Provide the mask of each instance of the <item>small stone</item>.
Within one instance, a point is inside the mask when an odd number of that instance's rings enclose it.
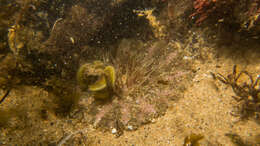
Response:
[[[114,127],[112,130],[112,134],[115,134],[117,131]]]
[[[184,55],[183,60],[189,60],[187,61],[194,59],[194,56],[185,56]]]
[[[133,130],[133,126],[131,125],[129,125],[127,126],[128,130]]]

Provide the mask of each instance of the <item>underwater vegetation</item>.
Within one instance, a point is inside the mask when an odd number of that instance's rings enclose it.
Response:
[[[239,135],[235,134],[227,133],[229,134],[225,134],[225,136],[229,137],[233,143],[237,145],[238,146],[249,146],[249,144],[246,144]]]
[[[204,138],[204,136],[200,134],[195,134],[193,133],[191,134],[184,139],[184,143],[183,146],[200,146],[199,141]]]
[[[209,24],[223,28],[227,31],[239,32],[244,36],[249,36],[254,39],[259,39],[260,27],[259,28],[260,18],[260,1],[258,0],[247,1],[239,0],[236,1],[232,0],[193,0],[193,7],[194,11],[193,12],[190,16],[191,19],[195,21],[195,23],[199,26],[206,23]]]
[[[115,1],[111,0],[103,2],[94,0],[72,1],[59,1],[32,0],[18,1],[10,2],[5,1],[0,10],[1,23],[1,36],[0,65],[0,88],[4,91],[1,95],[1,105],[5,104],[4,100],[19,101],[18,105],[22,104],[24,99],[13,99],[12,91],[25,86],[39,88],[47,92],[48,99],[36,98],[27,102],[33,105],[21,107],[28,109],[21,117],[20,123],[27,121],[26,126],[31,125],[37,129],[42,125],[33,125],[32,114],[38,113],[34,121],[48,121],[53,115],[60,119],[72,118],[77,122],[92,125],[104,131],[116,131],[115,135],[121,135],[124,130],[135,130],[141,125],[152,122],[158,117],[164,115],[167,109],[167,102],[172,89],[167,89],[164,94],[164,88],[157,77],[162,71],[169,70],[169,64],[157,60],[166,57],[160,50],[167,47],[168,42],[162,40],[158,44],[158,38],[163,39],[167,36],[163,25],[158,21],[157,17],[160,12],[157,8],[157,1],[152,2],[145,0],[139,3],[127,0],[121,1]],[[17,111],[9,112],[7,107],[7,111],[3,109],[1,128],[14,116]],[[156,16],[153,11],[140,17],[134,10],[147,10],[147,9],[156,11]],[[35,135],[36,131],[26,132],[26,128],[21,133],[26,133],[29,140],[30,134]],[[7,130],[12,136],[12,128],[18,126],[14,124]],[[175,78],[164,84],[174,84]],[[10,11],[3,11],[14,5]],[[8,21],[4,18],[9,15]],[[165,3],[159,7],[167,6]],[[7,105],[12,104],[6,101]]]
[[[258,75],[256,79],[253,78],[251,74],[246,71],[237,72],[237,67],[238,66],[234,65],[233,70],[233,72],[226,77],[219,73],[215,75],[215,78],[222,82],[223,83],[232,87],[232,89],[236,96],[232,96],[234,99],[240,103],[242,107],[240,112],[241,116],[242,119],[246,119],[250,117],[254,117],[259,123],[260,117],[260,78]],[[241,76],[246,76],[249,81],[245,80],[241,80]]]
[[[125,27],[129,28],[137,24],[142,24],[146,25],[144,19],[137,20],[137,16],[132,11],[138,4],[127,1],[121,2],[108,1],[104,3],[89,0],[72,2],[62,1],[35,1],[28,0],[21,2],[22,1],[13,2],[1,1],[3,10],[15,5],[16,11],[10,9],[11,14],[15,13],[15,15],[10,15],[7,23],[3,20],[3,33],[4,47],[1,51],[1,60],[3,60],[0,73],[1,75],[1,87],[14,87],[20,84],[29,85],[35,85],[45,89],[50,92],[54,92],[56,96],[60,96],[64,95],[61,89],[71,90],[68,86],[77,86],[76,77],[80,62],[86,62],[101,59],[102,54],[106,53],[105,47],[110,49],[109,45],[113,45],[115,39],[109,38],[118,38],[124,34],[131,35],[135,35],[135,32],[130,29],[131,33],[119,33]],[[128,22],[124,20],[122,25],[116,27],[112,27],[119,24],[125,16],[130,17]],[[1,11],[1,14],[6,15],[9,11]],[[124,7],[132,6],[132,9],[125,10]],[[110,74],[111,67],[106,68]],[[9,59],[11,55],[12,61],[4,61]],[[109,44],[102,43],[108,40]],[[114,49],[108,50],[112,52]],[[66,80],[70,80],[68,84]],[[73,92],[65,92],[68,94]],[[48,7],[49,4],[53,7]],[[113,13],[107,13],[108,11]],[[132,24],[132,22],[138,22]]]
[[[234,12],[242,14],[243,13],[245,13],[249,18],[246,19],[249,19],[244,21],[249,21],[249,23],[255,23],[250,21],[258,21],[257,19],[251,20],[253,19],[249,16],[258,17],[259,15],[259,9],[260,11],[259,4],[260,4],[258,0],[256,0],[244,3],[243,1],[222,0],[194,0],[193,3],[193,7],[195,11],[189,16],[192,17],[197,17],[196,20],[196,24],[200,24],[209,17],[214,15],[218,17],[214,19],[223,19],[218,21],[224,21],[225,17],[227,16],[238,15],[234,13]],[[240,5],[242,4],[241,8],[243,8],[244,9],[237,10],[238,5]],[[231,8],[234,8],[234,10],[227,10]],[[251,27],[253,26],[251,25],[250,25]]]
[[[193,16],[199,15],[199,18],[196,20],[196,24],[199,24],[207,18],[210,14],[211,13],[216,9],[216,6],[214,6],[216,2],[216,0],[211,1],[209,0],[194,0],[193,5],[193,6],[195,10],[195,12],[191,15],[189,16],[191,17],[195,17]]]
[[[150,25],[153,29],[154,34],[156,38],[160,39],[164,39],[166,36],[166,29],[164,25],[160,24],[160,23],[157,19],[153,14],[153,11],[155,10],[151,9],[149,10],[134,10],[133,12],[137,14],[140,17],[144,17],[142,16],[146,17],[146,18],[149,22]]]
[[[86,108],[86,111],[89,122],[102,131],[112,131],[113,134],[120,136],[124,130],[135,130],[140,126],[155,120],[156,117],[162,116],[166,112],[168,99],[167,95],[160,95],[160,92],[156,93],[155,90],[163,90],[155,87],[158,86],[155,74],[160,74],[160,69],[164,69],[167,67],[157,64],[157,58],[151,58],[146,54],[148,49],[155,46],[144,46],[143,42],[132,39],[123,39],[119,45],[115,57],[111,59],[111,65],[103,65],[106,64],[100,61],[95,61],[92,63],[83,64],[79,69],[77,76],[82,92],[90,91],[92,98],[87,95],[83,95],[83,100],[78,103]],[[159,49],[157,45],[155,50]],[[163,47],[168,43],[164,43]],[[103,100],[96,100],[101,99]]]
[[[234,144],[237,146],[249,146],[256,145],[260,144],[259,141],[259,135],[255,137],[255,141],[254,142],[250,142],[246,140],[243,140],[238,134],[232,133],[228,133],[224,135],[227,136],[232,142]]]

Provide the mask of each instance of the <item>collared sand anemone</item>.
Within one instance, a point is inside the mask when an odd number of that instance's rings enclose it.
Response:
[[[106,66],[100,61],[95,61],[92,63],[87,63],[81,66],[77,74],[77,79],[79,84],[83,90],[87,90],[94,94],[94,98],[99,99],[105,99],[111,97],[113,93],[115,85],[115,78],[116,80],[115,70],[113,66]]]

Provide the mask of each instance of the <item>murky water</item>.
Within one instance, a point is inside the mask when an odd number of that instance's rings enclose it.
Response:
[[[258,1],[246,5],[242,2],[238,4],[231,2],[224,3],[218,2],[188,1],[168,0],[140,1],[120,0],[114,1],[82,0],[58,1],[32,0],[16,1],[0,0],[0,102],[0,144],[5,145],[156,145],[186,145],[190,144],[211,145],[259,145],[259,136],[260,132],[259,119],[260,114],[259,99],[260,73],[259,62],[259,5]],[[232,7],[236,9],[243,8],[250,12],[247,19],[245,12],[221,11]],[[233,69],[235,63],[237,68]],[[231,12],[233,17],[229,16]]]

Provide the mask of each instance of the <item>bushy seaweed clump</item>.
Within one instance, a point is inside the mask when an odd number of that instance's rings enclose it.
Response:
[[[71,92],[71,87],[76,87],[77,83],[75,78],[80,62],[95,59],[100,59],[105,50],[103,47],[96,48],[103,41],[105,33],[104,30],[113,31],[108,37],[116,37],[112,35],[124,35],[118,33],[120,29],[113,28],[111,22],[115,20],[119,23],[117,19],[129,15],[133,15],[131,19],[136,19],[134,12],[128,13],[132,10],[123,11],[123,3],[111,1],[101,2],[88,0],[75,3],[64,1],[61,2],[55,1],[48,2],[44,1],[32,1],[29,0],[21,2],[21,1],[11,3],[9,2],[0,6],[5,10],[12,5],[17,5],[17,15],[10,16],[11,23],[3,21],[4,30],[10,30],[0,37],[5,36],[5,47],[2,52],[1,60],[5,58],[10,62],[3,61],[1,71],[1,87],[12,85],[13,88],[20,83],[28,85],[35,85],[43,88],[59,97],[72,93],[71,97],[73,102],[74,92]],[[9,14],[9,11],[1,12],[1,14]],[[130,27],[131,23],[127,26],[123,25],[119,27]],[[116,13],[122,9],[123,13]],[[11,56],[12,62],[7,56]],[[63,104],[63,98],[59,99]],[[18,77],[19,83],[15,82]],[[69,92],[62,92],[66,89]],[[10,13],[14,11],[10,8]],[[46,6],[51,5],[51,7]]]
[[[159,64],[158,59],[163,54],[157,54],[158,58],[146,55],[148,49],[143,42],[132,39],[124,39],[120,43],[115,56],[109,59],[112,66],[108,66],[106,67],[102,65],[104,63],[95,62],[91,64],[84,64],[79,70],[78,76],[80,84],[84,79],[84,85],[88,85],[86,83],[91,82],[91,78],[96,80],[87,86],[88,91],[92,91],[94,99],[88,97],[79,103],[87,107],[88,119],[91,119],[90,123],[96,127],[105,131],[116,130],[116,135],[121,135],[124,130],[134,130],[143,124],[151,122],[166,112],[168,99],[167,95],[162,95],[160,92],[156,93],[157,79],[156,75],[161,74],[160,70],[164,70],[167,64]],[[110,74],[106,79],[103,74],[113,66],[114,74],[110,70]],[[111,92],[110,96],[106,96],[105,100],[96,100],[99,99],[104,99],[103,96],[107,91]],[[164,47],[167,43],[165,42],[160,45]],[[156,52],[152,51],[148,54],[152,55]],[[154,46],[156,51],[160,46]],[[116,80],[111,75],[116,74]],[[86,87],[82,85],[83,89]],[[86,68],[92,68],[87,70]],[[108,84],[110,81],[111,85]],[[82,76],[87,75],[89,76]]]
[[[204,137],[204,136],[200,134],[195,134],[194,133],[190,134],[190,135],[185,137],[183,146],[200,146],[200,145],[199,141],[203,139]]]
[[[240,136],[238,134],[232,133],[228,133],[224,135],[226,136],[230,139],[232,143],[238,146],[247,146],[258,145],[260,144],[259,137],[260,139],[260,135],[256,135],[254,138],[254,141],[251,141],[245,140]]]
[[[158,59],[165,57],[159,50],[167,46],[167,41],[155,42],[157,30],[161,36],[165,37],[162,24],[157,25],[156,31],[150,25],[150,21],[143,16],[139,17],[133,10],[145,10],[146,7],[152,7],[159,12],[156,8],[156,2],[152,2],[145,0],[139,3],[132,1],[115,1],[111,0],[103,2],[93,0],[75,1],[48,1],[34,0],[18,1],[13,2],[16,11],[10,10],[11,17],[10,22],[0,22],[4,26],[3,39],[1,39],[5,44],[1,46],[0,88],[6,91],[7,95],[13,89],[26,85],[38,87],[47,91],[49,99],[43,99],[39,97],[40,104],[29,102],[32,106],[24,105],[29,111],[20,117],[25,119],[36,118],[30,115],[37,113],[36,122],[40,116],[44,120],[48,119],[50,112],[63,117],[74,117],[73,113],[75,108],[78,112],[84,115],[83,119],[86,123],[95,125],[98,128],[105,130],[111,130],[111,127],[115,128],[119,136],[125,129],[132,130],[136,129],[141,125],[152,121],[156,118],[164,114],[167,108],[168,93],[173,90],[167,89],[167,93],[163,93],[162,88],[157,87],[161,85],[156,77],[161,71],[166,70],[168,63],[159,63]],[[94,77],[95,81],[88,86],[82,87],[82,84],[87,84],[89,75],[86,79],[81,77],[77,81],[77,73],[89,68],[87,67],[96,60],[101,60],[101,73]],[[1,9],[0,17],[9,15],[1,10],[9,9],[9,1],[4,5],[0,5]],[[1,110],[4,119],[10,120],[10,116],[17,115],[5,110]],[[96,100],[104,90],[107,94],[103,97],[110,100]],[[26,124],[37,127],[41,125],[33,125],[34,120],[27,120],[32,122]],[[148,17],[155,18],[154,13],[151,12]],[[35,133],[37,131],[29,131],[27,136]],[[24,103],[20,101],[26,99],[19,99],[18,104]],[[83,120],[74,118],[76,122]],[[12,136],[12,129],[8,133]],[[159,22],[154,20],[155,24],[159,24]],[[145,43],[148,39],[152,42]],[[2,125],[9,122],[3,121]],[[18,121],[22,124],[25,120]],[[87,94],[90,90],[93,94]],[[26,133],[26,129],[20,133]],[[9,101],[5,102],[10,105]],[[83,102],[86,100],[90,102]]]
[[[253,1],[245,1],[239,0],[241,1],[225,0],[194,0],[193,3],[194,12],[189,16],[194,20],[197,25],[200,25],[207,21],[208,22],[212,22],[208,24],[214,24],[223,25],[225,29],[226,27],[235,31],[245,32],[246,34],[250,33],[252,37],[259,35],[259,24],[258,26],[260,19],[259,20],[260,12],[260,1],[257,0]]]
[[[242,71],[238,73],[237,69],[235,64],[233,68],[233,73],[230,74],[226,77],[218,73],[215,77],[223,83],[231,86],[236,96],[232,97],[239,102],[240,112],[242,120],[243,119],[247,119],[251,117],[252,117],[258,122],[260,122],[260,79],[259,74],[255,80],[252,75],[246,71]],[[248,80],[241,80],[241,76],[242,77],[247,77]]]

